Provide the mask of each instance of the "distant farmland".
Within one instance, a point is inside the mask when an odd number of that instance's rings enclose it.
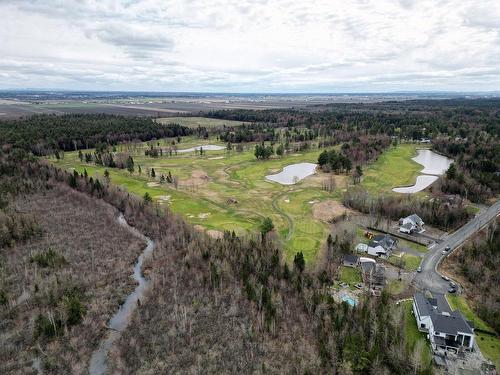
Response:
[[[239,121],[225,120],[209,118],[201,117],[167,117],[155,119],[160,123],[165,124],[175,123],[181,125],[193,128],[200,126],[209,128],[210,127],[221,127],[224,125],[232,127],[241,125],[246,123]]]

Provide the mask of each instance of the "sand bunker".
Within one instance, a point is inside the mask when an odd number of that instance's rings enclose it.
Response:
[[[352,211],[347,208],[340,203],[336,201],[332,200],[327,200],[314,204],[312,208],[313,216],[316,219],[327,222],[344,214],[345,213],[351,213]]]
[[[149,187],[155,187],[159,186],[159,183],[157,182],[148,182],[147,185]]]
[[[199,215],[198,213],[198,218],[200,219],[204,219],[208,217],[209,215],[210,217],[210,213],[200,213]]]
[[[209,160],[217,160],[224,159],[224,157],[222,156],[219,156],[215,157],[211,157],[207,159]]]

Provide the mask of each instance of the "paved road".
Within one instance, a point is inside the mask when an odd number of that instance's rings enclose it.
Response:
[[[423,290],[428,290],[437,293],[446,293],[449,288],[449,283],[441,278],[440,274],[437,271],[437,267],[441,260],[452,251],[442,255],[442,251],[448,246],[453,250],[463,244],[466,240],[500,214],[500,201],[497,202],[483,211],[473,219],[459,229],[455,232],[445,237],[441,243],[435,245],[426,255],[423,259],[421,264],[422,272],[415,274],[414,283],[417,288]]]

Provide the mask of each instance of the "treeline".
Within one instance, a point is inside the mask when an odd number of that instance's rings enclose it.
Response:
[[[442,191],[448,193],[466,196],[471,200],[477,202],[482,202],[500,192],[500,143],[497,138],[485,133],[483,133],[473,138],[464,139],[460,138],[440,137],[433,141],[433,145],[434,149],[446,155],[455,159],[455,166],[451,173],[447,173],[446,178],[442,182]]]
[[[380,195],[376,197],[370,195],[365,190],[359,189],[350,189],[343,196],[343,204],[347,207],[370,215],[398,220],[403,217],[413,214],[420,216],[425,223],[439,228],[445,231],[458,227],[466,223],[472,216],[462,204],[452,204],[436,196],[431,200],[425,200],[409,196],[395,195]]]
[[[19,212],[10,204],[15,196],[32,192],[39,189],[42,184],[38,181],[27,180],[22,178],[19,173],[16,163],[19,158],[27,157],[23,151],[13,151],[5,153],[0,151],[0,249],[12,246],[17,242],[25,241],[34,236],[39,236],[42,231],[40,225],[31,215]],[[8,148],[3,149],[8,150]]]
[[[479,316],[485,321],[500,335],[500,288],[497,287],[500,283],[500,274],[498,271],[500,268],[500,226],[497,221],[487,229],[487,233],[483,239],[466,246],[458,254],[458,263],[460,266],[462,274],[475,286],[474,299],[477,304],[476,309]]]
[[[111,145],[115,145],[121,142],[129,142],[133,140],[145,141],[157,138],[183,136],[192,134],[192,129],[176,124],[162,125],[149,118],[139,117],[129,117],[101,114],[69,114],[60,116],[52,115],[35,115],[26,119],[5,121],[0,121],[0,144],[10,144],[30,151],[37,155],[45,155],[57,150],[69,151],[81,149],[93,148],[99,143],[105,143]]]

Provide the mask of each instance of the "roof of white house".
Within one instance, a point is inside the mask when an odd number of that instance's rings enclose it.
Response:
[[[400,227],[410,230],[413,228],[414,224],[412,224],[408,222]]]
[[[450,312],[444,312],[439,309],[437,299],[433,298],[427,298],[421,293],[416,292],[414,296],[414,301],[417,306],[420,316],[430,316],[435,332],[438,332],[453,335],[457,335],[458,332],[469,334],[473,334],[471,326],[465,319],[461,313],[457,310]]]
[[[412,214],[405,218],[406,219],[411,221],[415,224],[422,225],[424,223],[422,219],[417,215],[416,214]]]
[[[457,335],[458,332],[469,334],[473,334],[472,329],[461,313],[457,310],[450,313],[444,314],[435,313],[431,314],[431,319],[434,327],[434,331],[452,335]]]

